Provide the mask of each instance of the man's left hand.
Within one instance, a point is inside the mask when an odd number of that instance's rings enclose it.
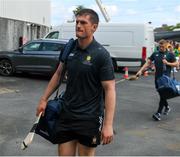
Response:
[[[111,126],[103,126],[101,134],[101,140],[103,145],[111,143],[113,139],[113,127]]]
[[[165,59],[162,60],[164,64],[168,65],[168,61]]]

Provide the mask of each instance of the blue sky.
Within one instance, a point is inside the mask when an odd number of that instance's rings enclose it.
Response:
[[[176,23],[180,23],[180,0],[101,0],[107,11],[111,19],[110,23],[111,22],[128,23],[146,23],[150,21],[151,21],[154,27],[158,27],[162,25],[162,24],[175,25]],[[60,25],[62,23],[72,19],[72,14],[73,16],[72,10],[73,10],[79,5],[83,5],[84,7],[91,8],[98,12],[100,19],[101,22],[105,22],[105,21],[97,5],[95,0],[51,0],[51,11],[52,9],[51,25],[54,26]]]

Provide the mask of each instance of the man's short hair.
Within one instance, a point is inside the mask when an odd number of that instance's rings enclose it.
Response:
[[[167,41],[163,39],[161,39],[158,43],[160,44],[158,45],[163,45],[167,44]]]
[[[89,15],[90,17],[91,22],[94,24],[98,24],[99,22],[99,17],[97,13],[93,10],[91,9],[86,8],[84,9],[83,9],[77,12],[76,17],[78,16]]]

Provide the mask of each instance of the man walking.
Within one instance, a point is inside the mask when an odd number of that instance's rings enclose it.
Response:
[[[83,9],[76,14],[76,35],[77,39],[75,45],[67,60],[67,85],[64,97],[65,101],[57,128],[58,134],[58,142],[59,144],[58,149],[59,155],[64,156],[68,155],[69,156],[81,155],[86,156],[93,156],[95,153],[95,147],[101,143],[108,144],[113,141],[113,120],[115,108],[115,101],[116,97],[114,73],[111,59],[109,53],[94,39],[93,34],[96,30],[99,22],[99,18],[96,12],[90,9]],[[40,100],[37,110],[37,116],[42,111],[44,113],[48,99],[54,91],[58,85],[64,63],[60,62],[60,63],[55,73],[49,83],[48,86]]]
[[[174,54],[172,53],[167,52],[166,45],[166,41],[164,40],[160,40],[159,43],[159,50],[151,55],[147,61],[143,66],[137,73],[136,75],[141,75],[144,70],[151,65],[152,62],[154,62],[155,66],[155,86],[157,90],[157,79],[161,77],[164,74],[170,77],[171,73],[171,69],[172,67],[176,67],[178,64],[178,62],[177,62]],[[171,109],[170,108],[166,99],[160,96],[160,100],[158,109],[156,113],[152,116],[154,120],[159,121],[161,120],[161,115],[164,107],[164,111],[163,114],[166,115],[170,112]]]

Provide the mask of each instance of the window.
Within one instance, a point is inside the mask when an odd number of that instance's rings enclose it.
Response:
[[[57,43],[43,43],[42,50],[43,51],[58,51],[63,50],[61,49],[65,46],[63,44]]]
[[[39,51],[39,50],[41,43],[37,42],[38,43],[34,42],[29,44],[28,44],[23,47],[23,50],[26,51]]]
[[[59,35],[59,32],[57,31],[53,32],[52,32],[47,35],[46,38],[54,39],[58,39]]]

